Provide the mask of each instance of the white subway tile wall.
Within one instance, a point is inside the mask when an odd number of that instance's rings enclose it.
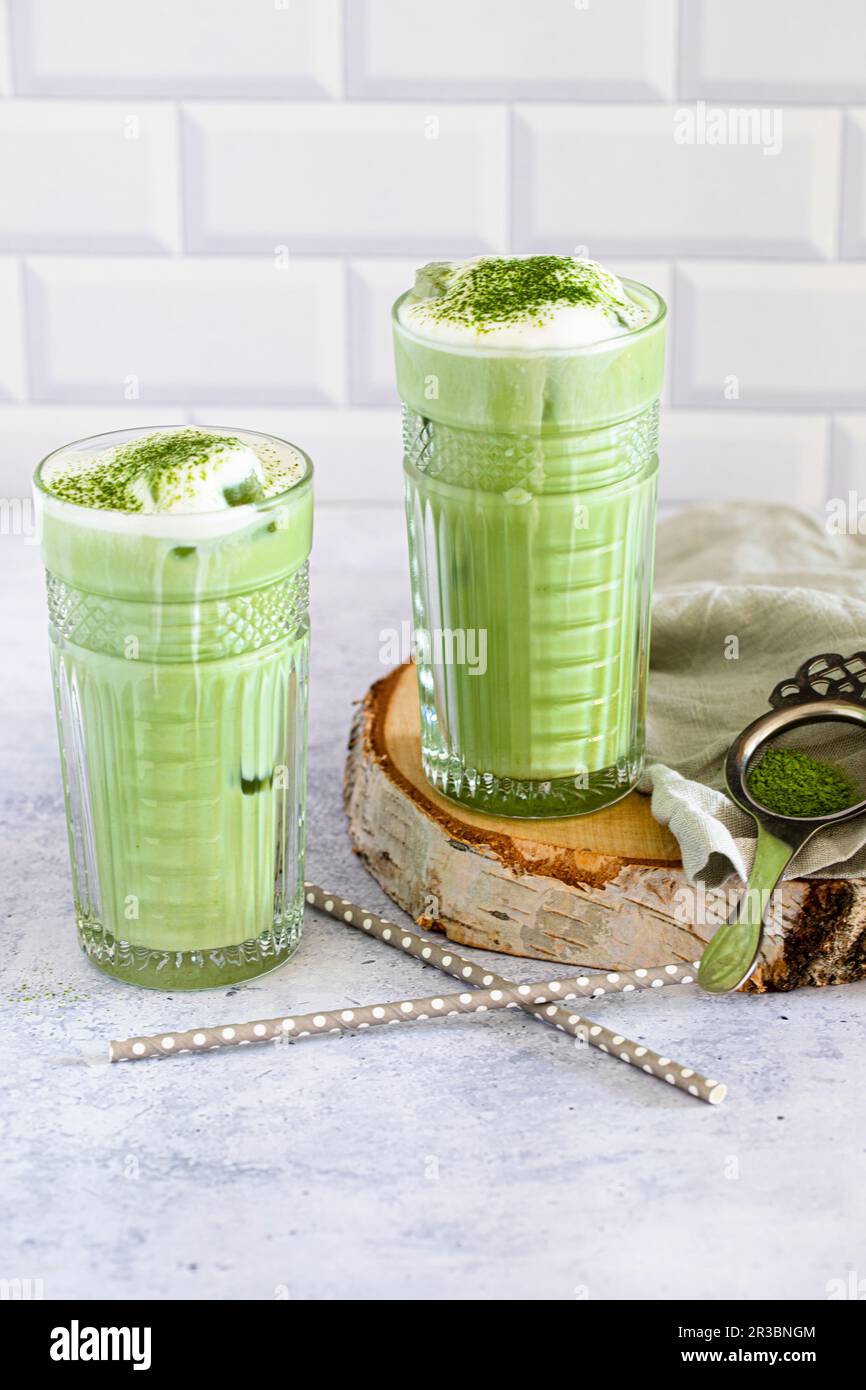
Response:
[[[848,256],[866,258],[866,109],[851,109],[848,113],[845,135],[846,158],[843,180],[845,201],[843,211],[842,234],[842,254]]]
[[[0,402],[24,399],[26,387],[26,377],[24,360],[25,328],[23,304],[22,270],[15,258],[0,256]]]
[[[834,419],[833,466],[830,491],[832,496],[846,499],[852,489],[858,494],[858,504],[850,510],[852,515],[862,514],[863,529],[866,530],[866,452],[866,414],[854,415],[839,415]]]
[[[820,5],[806,0],[684,0],[682,10],[681,96],[696,98],[719,98],[748,101],[776,100],[786,102],[863,100],[866,96],[866,27],[863,0],[821,0]]]
[[[743,497],[822,508],[828,498],[866,487],[866,6],[859,0],[551,0],[235,0],[0,0],[0,472],[4,494],[23,495],[36,458],[66,439],[109,428],[190,420],[253,426],[294,437],[316,458],[320,502],[401,501],[399,419],[390,344],[390,306],[423,260],[453,254],[579,250],[657,288],[670,305],[670,345],[662,444],[661,493],[664,503]]]
[[[187,238],[191,252],[231,251],[264,254],[279,243],[298,255],[373,252],[469,255],[500,250],[506,237],[506,157],[507,113],[503,107],[439,105],[432,114],[419,104],[271,103],[189,104],[183,110]]]
[[[342,58],[341,0],[146,0],[6,0],[12,10],[14,90],[24,95],[95,97],[235,97],[332,98],[340,95]]]
[[[761,143],[737,144],[678,143],[675,113],[669,104],[609,105],[521,105],[514,111],[514,233],[517,251],[569,253],[575,245],[585,245],[591,256],[668,255],[826,258],[836,247],[841,115],[822,107],[785,111],[777,151]]]
[[[305,258],[274,266],[272,257],[226,259],[204,256],[176,258],[26,258],[25,273],[29,338],[30,398],[35,401],[135,402],[292,403],[339,405],[344,401],[344,303],[342,266],[335,260]]]
[[[178,199],[178,119],[171,103],[130,104],[114,102],[61,102],[24,99],[0,103],[0,187],[5,191],[0,207],[0,246],[2,250],[165,253],[181,250]]]
[[[674,404],[717,406],[723,400],[749,407],[785,409],[835,407],[854,409],[866,399],[866,263],[849,262],[816,264],[695,261],[680,265],[677,272],[678,325],[674,357]]]
[[[0,7],[0,96],[6,95],[9,90],[9,56],[7,12],[4,8]]]
[[[346,0],[348,95],[375,99],[410,98],[523,100],[529,98],[571,100],[672,98],[675,94],[677,0],[594,0],[527,4],[527,0],[441,0],[398,3],[393,0]]]

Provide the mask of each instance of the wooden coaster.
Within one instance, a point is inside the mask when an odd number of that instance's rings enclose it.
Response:
[[[524,822],[467,810],[432,790],[421,773],[420,718],[415,668],[405,664],[372,686],[361,703],[353,725],[345,781],[345,802],[353,846],[381,887],[422,926],[441,929],[456,943],[609,971],[697,960],[714,927],[693,924],[695,894],[682,873],[676,840],[651,817],[649,799],[634,792],[614,806],[588,816]],[[778,922],[767,930],[762,960],[749,986],[762,990],[844,982],[866,976],[866,882],[862,880],[792,880],[784,885]]]

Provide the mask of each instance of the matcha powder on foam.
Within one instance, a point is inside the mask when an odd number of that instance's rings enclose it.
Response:
[[[286,444],[284,458],[261,441],[252,442],[233,435],[192,427],[156,431],[88,458],[81,458],[44,478],[46,489],[60,500],[86,507],[134,514],[144,512],[186,512],[242,506],[270,498],[294,483],[303,474],[303,462],[296,450]]]
[[[111,451],[105,460],[51,480],[51,491],[62,500],[93,508],[139,513],[143,507],[141,496],[136,485],[143,483],[151,493],[156,493],[164,481],[176,486],[179,475],[183,476],[189,486],[190,475],[204,477],[210,454],[241,443],[232,437],[211,435],[197,430],[182,430],[174,433],[155,433]]]
[[[646,321],[646,312],[629,298],[617,277],[593,261],[566,256],[533,256],[525,257],[482,257],[464,262],[433,262],[418,270],[408,318],[444,326],[459,326],[481,336],[515,325],[540,327],[563,310],[582,308],[596,311],[619,331],[633,329]]]

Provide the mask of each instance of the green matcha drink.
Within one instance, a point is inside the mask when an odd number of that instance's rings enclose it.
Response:
[[[438,791],[472,808],[516,816],[558,816],[595,810],[620,798],[637,783],[642,763],[657,464],[658,406],[663,372],[665,305],[651,289],[615,277],[589,260],[540,256],[434,263],[419,270],[415,287],[394,305],[394,330],[398,387],[404,404],[404,463],[425,775]]]
[[[79,938],[94,964],[119,979],[167,990],[218,986],[260,974],[287,960],[298,944],[302,925],[308,648],[307,569],[312,523],[312,468],[306,456],[290,444],[251,431],[181,429],[113,433],[68,446],[45,459],[35,476],[47,578],[54,678]]]

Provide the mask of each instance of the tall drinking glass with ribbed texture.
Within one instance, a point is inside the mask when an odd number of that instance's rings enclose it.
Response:
[[[71,445],[43,462],[36,479],[47,579],[52,659],[78,930],[81,947],[98,968],[124,981],[169,990],[220,986],[260,974],[290,958],[302,929],[308,662],[308,559],[312,519],[312,468],[306,456],[285,443],[245,431],[242,446],[266,457],[291,457],[295,469],[291,486],[251,502],[212,511],[156,515],[78,505],[51,493],[50,469],[76,468],[76,460],[133,446],[144,431],[128,431]]]
[[[593,811],[619,799],[635,785],[642,769],[654,539],[659,401],[662,384],[666,313],[663,301],[645,285],[623,281],[629,299],[644,310],[639,328],[575,348],[438,341],[413,327],[397,302],[393,318],[398,386],[403,401],[405,486],[421,716],[422,763],[427,780],[446,796],[472,808],[511,816],[546,817]]]

